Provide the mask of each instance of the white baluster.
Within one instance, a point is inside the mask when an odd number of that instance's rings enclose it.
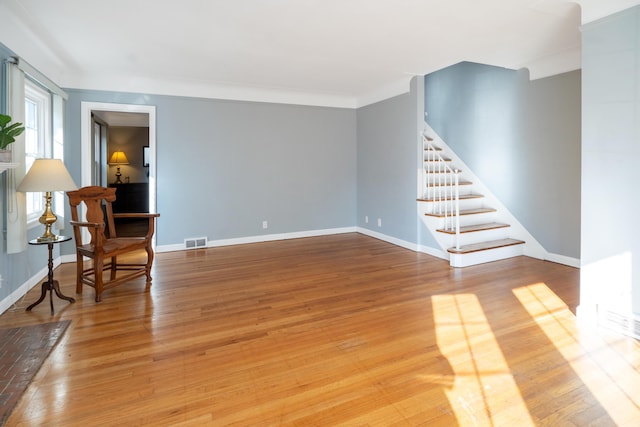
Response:
[[[456,242],[455,246],[458,251],[460,248],[460,219],[459,196],[459,175],[460,173],[456,168],[455,173],[455,210],[456,210],[455,214],[456,222],[455,226],[456,234]]]

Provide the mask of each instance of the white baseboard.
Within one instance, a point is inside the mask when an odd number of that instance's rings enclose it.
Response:
[[[361,227],[355,227],[357,232],[395,245],[417,252],[419,247],[416,244],[400,239],[383,234],[372,230]]]
[[[410,250],[424,252],[432,255],[436,252],[431,253],[426,250],[420,250],[416,244],[409,242],[361,227],[345,227],[343,228],[328,229],[266,235],[251,236],[239,238],[212,240],[208,241],[207,247],[216,247],[263,242],[282,240],[338,234],[351,233],[356,232],[367,235]],[[187,250],[183,244],[174,244],[172,245],[161,245],[156,247],[156,252],[160,253]],[[442,254],[438,252],[435,256],[443,258]]]
[[[209,240],[206,247],[217,247],[273,241],[338,234],[356,232],[402,247],[417,252],[424,253],[445,260],[449,260],[449,255],[445,252],[441,250],[413,243],[362,227],[345,227],[341,228],[316,230],[300,232],[285,233],[253,236],[229,239]],[[576,268],[580,268],[580,260],[573,258],[550,253],[547,256],[547,260]],[[184,243],[179,244],[167,245],[161,245],[156,247],[156,253],[179,251],[186,250]],[[75,255],[65,255],[62,262],[75,262]]]
[[[546,260],[557,263],[576,268],[580,268],[580,259],[565,256],[551,253],[547,253]]]
[[[451,260],[450,259],[449,253],[444,251],[421,245],[420,245],[417,251],[439,258],[447,261]]]
[[[251,236],[239,238],[212,240],[208,241],[207,247],[217,247],[282,240],[329,235],[349,233],[357,232],[416,252],[423,252],[444,259],[449,259],[443,252],[424,247],[419,247],[416,244],[409,242],[361,227],[344,227],[342,228],[328,229],[266,235]],[[161,245],[156,247],[157,253],[187,250],[184,244],[175,244],[171,245]]]
[[[209,240],[206,247],[217,247],[226,246],[282,240],[337,234],[357,232],[357,227],[345,227],[342,228],[315,230],[300,232],[285,233],[265,235],[251,236],[246,237],[229,239]],[[156,247],[156,252],[160,253],[187,250],[183,242],[182,244],[162,245]]]

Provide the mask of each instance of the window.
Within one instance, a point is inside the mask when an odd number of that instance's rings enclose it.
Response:
[[[25,130],[25,172],[28,172],[36,159],[41,158],[48,158],[55,154],[52,141],[51,120],[51,96],[49,92],[44,90],[29,80],[25,80],[25,118],[24,122]],[[42,193],[25,193],[27,205],[26,207],[27,219],[29,224],[35,223],[44,210],[44,199]],[[59,151],[58,147],[55,151]]]

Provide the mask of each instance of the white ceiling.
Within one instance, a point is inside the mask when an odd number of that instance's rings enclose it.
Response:
[[[579,68],[581,10],[578,4],[564,0],[182,0],[178,2],[162,0],[0,0],[0,14],[10,17],[0,28],[0,41],[64,87],[323,105],[357,107],[406,91],[411,75],[423,75],[462,61],[470,61],[511,68],[529,67],[532,79]],[[582,14],[594,19],[640,2],[635,0],[581,0]]]

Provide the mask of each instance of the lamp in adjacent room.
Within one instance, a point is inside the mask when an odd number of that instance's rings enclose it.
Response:
[[[112,155],[109,162],[110,165],[117,165],[116,179],[115,184],[122,184],[121,178],[120,165],[130,164],[124,152],[122,151],[115,151]]]
[[[22,192],[45,192],[45,211],[39,219],[39,222],[45,226],[45,231],[43,235],[36,240],[41,242],[52,241],[57,241],[57,236],[51,232],[51,226],[56,222],[57,218],[51,209],[51,192],[56,191],[69,191],[78,189],[68,171],[61,160],[57,159],[36,159],[26,175],[16,190]]]

